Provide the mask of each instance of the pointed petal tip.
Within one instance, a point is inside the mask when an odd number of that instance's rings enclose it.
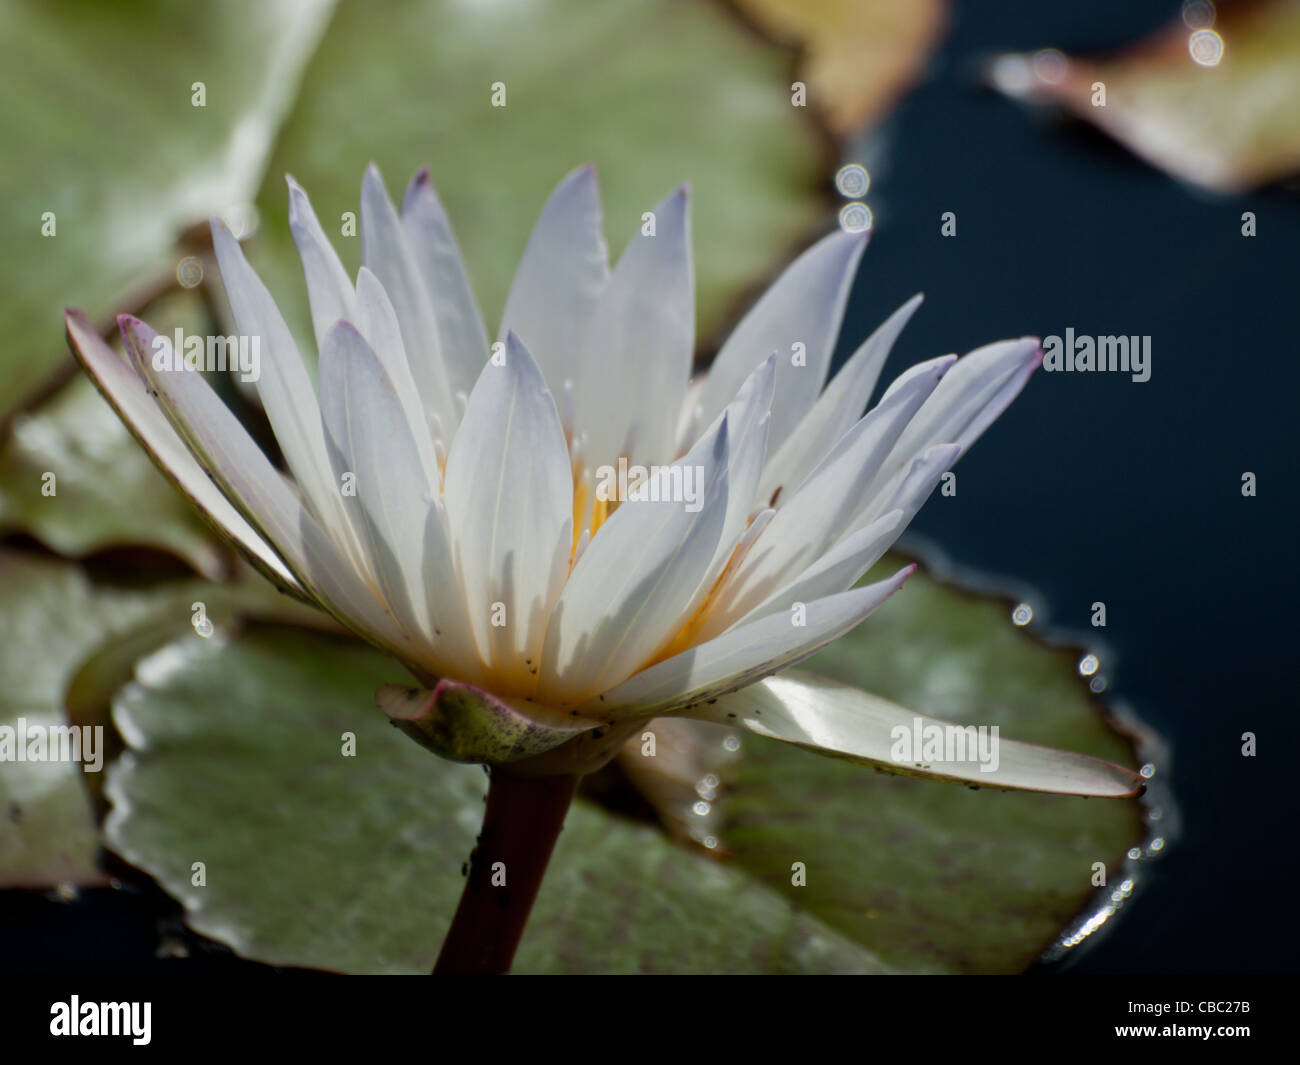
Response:
[[[429,164],[424,164],[415,173],[412,179],[412,186],[419,187],[431,186],[431,170]]]

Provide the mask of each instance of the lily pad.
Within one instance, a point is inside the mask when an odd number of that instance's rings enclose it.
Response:
[[[460,874],[480,825],[487,782],[480,769],[439,761],[391,727],[371,706],[371,691],[395,675],[392,662],[360,644],[269,626],[229,643],[184,641],[145,660],[115,701],[114,717],[131,750],[114,767],[107,786],[114,808],[105,827],[109,845],[186,904],[190,925],[250,958],[271,963],[356,972],[428,972],[464,884]],[[876,972],[884,969],[876,957],[750,878],[676,847],[652,829],[628,824],[581,801],[572,809],[515,964],[520,972]]]
[[[139,656],[182,633],[195,642],[202,642],[194,626],[194,603],[203,602],[205,616],[215,625],[233,624],[237,610],[268,617],[300,610],[251,572],[221,586],[197,580],[168,581],[145,586],[92,577],[81,566],[27,551],[0,548],[0,674],[6,681],[0,696],[0,726],[47,729],[52,726],[107,726],[106,715],[95,710],[95,692],[110,683],[114,692],[125,678],[118,675],[115,683],[108,665],[126,653]],[[105,727],[94,753],[104,755],[102,768],[92,773],[69,761],[0,762],[0,887],[44,887],[62,881],[89,885],[103,879],[94,859],[99,845],[91,801],[115,748],[111,728]]]
[[[1093,900],[1093,862],[1103,862],[1112,875],[1122,868],[1126,851],[1145,838],[1140,801],[996,791],[874,773],[853,765],[816,757],[790,746],[746,735],[719,804],[717,835],[734,863],[898,968],[931,972],[1016,972],[1043,954],[1063,927]],[[919,570],[880,613],[804,664],[806,669],[874,692],[917,711],[956,723],[999,727],[1000,739],[1023,740],[1137,766],[1131,743],[1110,725],[1076,669],[1076,653],[1047,647],[1010,622],[1010,604],[957,591]],[[867,581],[895,571],[904,560],[888,556]],[[792,886],[791,864],[805,864],[807,886]]]
[[[0,625],[0,673],[6,680],[0,696],[0,725],[18,729],[22,720],[28,728],[64,725],[63,694],[68,679],[83,657],[159,607],[158,595],[94,584],[79,567],[32,553],[0,549],[0,588],[4,588]],[[102,879],[94,860],[98,842],[80,765],[65,761],[5,762],[0,770],[0,886],[37,887],[59,882],[94,883]],[[189,618],[188,605],[179,605],[181,619]]]
[[[1030,964],[1090,898],[1093,861],[1118,864],[1142,834],[1137,803],[965,790],[948,784],[886,777],[755,737],[743,737],[740,757],[692,754],[687,736],[659,783],[713,766],[721,777],[715,850],[728,856],[726,865],[579,801],[560,842],[515,968],[525,971],[1016,971]],[[258,961],[351,971],[427,971],[463,885],[459,873],[480,823],[486,783],[480,771],[437,761],[368,711],[371,689],[393,678],[396,666],[364,647],[286,630],[258,629],[227,645],[182,643],[145,661],[115,701],[115,718],[132,749],[110,776],[109,844],[186,904],[193,927]],[[1012,627],[1002,606],[914,577],[915,592],[820,660],[823,671],[862,681],[868,673],[877,691],[950,719],[1001,725],[1006,734],[1132,762],[1126,743],[1110,732],[1076,682],[1068,652],[1047,650]],[[659,809],[681,806],[661,787],[652,797]],[[806,886],[794,886],[796,861],[804,863]],[[194,883],[194,862],[204,862],[205,885]],[[355,755],[345,754],[348,733],[355,735]]]
[[[1238,192],[1300,172],[1300,4],[1294,0],[1245,1],[1217,8],[1210,4],[1188,4],[1184,19],[1114,57],[1097,59],[1066,57],[1055,51],[1001,57],[991,66],[992,85],[1016,99],[1059,104],[1099,127],[1145,160],[1188,182],[1221,192]]]
[[[76,379],[31,415],[16,420],[13,435],[0,449],[0,532],[26,531],[57,553],[77,559],[109,547],[142,545],[172,552],[206,577],[216,579],[229,572],[231,559],[192,506],[166,481],[88,379]]]
[[[143,292],[175,280],[177,237],[196,221],[251,199],[260,185],[274,135],[331,6],[327,0],[236,0],[232,3],[189,5],[153,0],[97,5],[69,0],[17,0],[5,6],[0,69],[22,103],[0,109],[0,142],[6,144],[0,241],[6,250],[0,312],[6,324],[6,343],[0,358],[0,393],[4,412],[25,403],[67,355],[60,323],[65,305],[80,305],[95,314],[136,308]],[[195,106],[198,81],[203,83],[203,106]]]
[[[903,5],[892,0],[738,0],[737,7],[762,29],[780,41],[800,45],[806,51],[800,74],[808,84],[810,103],[823,114],[834,133],[846,136],[875,123],[917,79],[946,26],[948,18],[948,0],[911,0]]]

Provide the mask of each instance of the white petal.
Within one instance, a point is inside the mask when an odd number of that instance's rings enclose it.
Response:
[[[435,648],[444,664],[443,675],[475,683],[488,683],[488,671],[471,632],[461,579],[456,569],[449,522],[443,502],[436,500],[429,512],[424,537],[423,587],[428,601],[434,632]]]
[[[548,199],[533,230],[518,267],[505,306],[499,339],[512,330],[522,339],[538,363],[552,392],[558,396],[564,380],[576,380],[582,342],[609,275],[608,255],[601,229],[601,211],[595,167],[587,164],[566,176]]]
[[[716,551],[704,583],[711,586],[729,559],[758,501],[756,490],[763,466],[775,381],[775,357],[769,357],[752,373],[724,413],[729,425],[728,439],[729,451],[727,515]]]
[[[290,332],[268,290],[248,264],[237,241],[220,220],[212,220],[213,243],[229,301],[241,335],[260,338],[259,374],[255,384],[278,443],[312,513],[358,568],[365,566],[359,539],[344,510],[325,447],[315,390]]]
[[[468,277],[464,261],[447,216],[432,186],[428,169],[424,167],[412,180],[403,199],[401,222],[411,251],[424,279],[436,319],[442,356],[454,365],[450,375],[454,380],[473,383],[489,354],[488,340],[481,313]]]
[[[683,186],[655,206],[655,235],[636,234],[624,251],[600,298],[584,342],[580,371],[575,381],[575,426],[587,436],[588,460],[593,467],[615,463],[621,454],[640,464],[668,463],[674,456],[676,424],[690,374],[694,345],[694,289],[690,242],[689,195]]]
[[[861,622],[899,588],[916,567],[912,564],[885,580],[802,605],[802,611],[770,615],[755,622],[740,626],[645,669],[579,708],[580,713],[615,720],[681,710],[727,694],[807,658]]]
[[[796,492],[778,510],[721,595],[701,633],[706,639],[730,626],[811,565],[851,528],[853,520],[866,502],[865,491],[878,466],[935,387],[948,363],[941,358],[909,368],[876,407],[848,431]]]
[[[894,773],[977,784],[981,786],[1100,797],[1125,797],[1140,793],[1144,781],[1135,771],[1092,757],[1001,738],[986,731],[983,749],[971,725],[955,725],[928,717],[863,691],[809,674],[792,674],[770,678],[709,705],[698,707],[688,715],[742,726],[760,735],[782,740],[815,751]],[[961,730],[961,747],[953,743],[951,761],[926,763],[914,749],[929,729]]]
[[[724,344],[705,379],[700,398],[705,423],[725,407],[748,374],[774,350],[778,353],[776,390],[768,446],[773,449],[780,447],[812,406],[824,385],[855,270],[866,244],[866,234],[850,234],[837,230],[803,253],[764,294]],[[795,365],[795,344],[803,344],[804,364]]]
[[[123,337],[136,370],[154,388],[166,417],[225,495],[267,542],[274,545],[300,585],[337,618],[372,641],[409,657],[413,647],[332,539],[300,501],[289,481],[273,467],[256,443],[197,371],[168,369],[169,361],[156,368],[154,359],[161,349],[170,352],[170,345],[141,321],[122,315]]]
[[[797,601],[805,603],[841,592],[851,587],[893,544],[906,527],[905,514],[900,508],[887,513],[864,527],[848,535],[813,563],[801,574],[743,617],[738,624],[745,624],[778,611],[789,610]]]
[[[525,679],[538,665],[548,616],[560,589],[555,558],[561,551],[566,562],[572,546],[572,475],[566,443],[553,400],[540,371],[519,337],[507,336],[504,364],[488,360],[470,396],[464,421],[453,439],[447,460],[445,502],[472,630],[481,653],[494,669]]]
[[[1019,393],[1041,362],[1042,355],[1037,338],[1028,337],[1019,340],[999,342],[977,349],[958,360],[907,429],[880,470],[870,489],[873,493],[897,475],[916,454],[934,444],[952,442],[959,444],[963,453]]]
[[[395,311],[380,280],[364,265],[358,275],[356,298],[356,317],[352,320],[366,340],[383,368],[399,400],[405,426],[415,445],[430,492],[440,490],[441,478],[429,424],[425,416],[406,354]]]
[[[664,647],[685,621],[684,610],[695,598],[714,553],[725,520],[727,497],[728,428],[726,418],[674,467],[695,477],[696,500],[632,498],[623,502],[592,539],[565,586],[547,635],[540,700],[550,705],[566,705],[618,683]],[[659,482],[661,494],[672,481],[666,472]]]
[[[68,332],[75,353],[101,392],[161,470],[219,530],[225,534],[249,561],[272,581],[298,597],[307,595],[272,545],[254,529],[211,480],[151,397],[149,385],[100,337],[80,311],[68,311],[65,317]]]
[[[769,502],[780,488],[788,498],[849,428],[859,419],[864,411],[895,341],[923,300],[919,293],[893,313],[854,353],[830,382],[800,423],[766,465],[758,490],[759,498]]]
[[[412,437],[406,426],[402,406],[380,362],[358,330],[348,322],[339,322],[327,333],[320,356],[319,381],[322,421],[336,479],[341,483],[350,473],[355,480],[355,495],[344,495],[345,505],[354,511],[354,522],[361,530],[384,601],[410,634],[430,643],[432,627],[423,586],[424,534],[433,498]]]
[[[289,215],[290,228],[303,265],[318,352],[323,346],[325,335],[340,318],[355,322],[356,309],[354,288],[336,251],[325,234],[305,192],[292,177],[287,177],[290,198]]]
[[[849,529],[850,533],[864,527],[881,515],[895,509],[904,511],[904,528],[920,509],[942,477],[960,457],[962,451],[961,444],[935,444],[914,458],[882,490],[869,496],[866,507],[853,518]]]
[[[442,351],[439,330],[424,278],[408,245],[401,221],[389,197],[377,168],[372,163],[364,174],[361,200],[362,262],[381,282],[392,304],[399,322],[409,366],[427,416],[437,415],[448,433],[453,432],[459,421],[460,412],[455,398],[458,391],[466,391],[473,385],[473,374],[459,376],[453,371],[461,368]]]

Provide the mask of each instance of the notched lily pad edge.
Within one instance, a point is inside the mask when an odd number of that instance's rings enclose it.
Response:
[[[1181,835],[1181,815],[1171,781],[1171,746],[1165,738],[1141,718],[1137,709],[1127,700],[1104,700],[1080,678],[1084,697],[1106,726],[1126,742],[1148,783],[1144,791],[1136,797],[1141,813],[1143,839],[1120,858],[1106,864],[1107,885],[1096,888],[1086,904],[1042,950],[1036,965],[1051,969],[1066,968],[1100,943],[1114,926],[1110,920],[1135,901],[1146,882],[1150,862],[1165,854]],[[1090,653],[1113,666],[1119,657],[1106,642],[1083,630],[1051,623],[1047,597],[1027,583],[957,564],[935,541],[909,532],[891,552],[916,562],[927,575],[953,593],[969,598],[1005,603],[1008,619],[1015,605],[1026,603],[1033,608],[1033,618],[1020,631],[1039,645],[1052,651],[1074,651],[1079,659]]]

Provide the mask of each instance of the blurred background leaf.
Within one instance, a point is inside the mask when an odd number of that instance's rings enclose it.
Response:
[[[823,114],[832,131],[846,136],[878,121],[919,77],[947,24],[948,0],[801,0],[736,0],[737,7],[774,38],[801,47],[805,52],[799,75],[809,87],[809,102]]]
[[[0,533],[26,532],[54,552],[76,559],[112,547],[141,545],[173,553],[209,579],[220,579],[230,573],[232,558],[190,502],[174,489],[85,375],[78,376],[30,413],[15,418],[9,439],[0,444]],[[163,335],[178,327],[195,336],[208,333],[198,296],[186,291],[157,302],[152,316]]]
[[[307,72],[299,104],[281,134],[258,205],[263,223],[250,255],[303,337],[311,337],[301,270],[287,226],[286,171],[301,181],[350,271],[360,266],[359,238],[340,238],[342,213],[357,211],[362,170],[376,160],[396,200],[417,168],[425,162],[459,237],[490,332],[494,335],[510,280],[543,202],[561,177],[586,160],[598,165],[611,253],[618,254],[649,211],[678,183],[691,182],[699,335],[709,337],[746,289],[771,272],[826,213],[821,201],[829,182],[830,150],[806,114],[790,105],[787,54],[750,32],[718,4],[677,0],[551,0],[534,4],[342,3]],[[493,84],[504,83],[506,106],[492,107]]]
[[[260,185],[278,126],[296,93],[298,79],[331,10],[329,0],[234,0],[219,4],[189,4],[176,0],[139,0],[105,5],[86,0],[11,0],[5,5],[0,64],[6,84],[22,97],[0,110],[0,136],[7,158],[0,187],[7,208],[0,220],[0,242],[5,248],[0,285],[0,313],[8,329],[0,361],[0,415],[27,401],[69,357],[60,320],[65,305],[80,306],[94,317],[135,309],[147,293],[174,280],[177,236],[190,225],[250,199]],[[207,106],[194,107],[192,85],[204,82]],[[54,213],[54,235],[42,235],[46,211]]]
[[[1218,192],[1235,193],[1293,175],[1300,169],[1300,0],[1242,0],[1218,7],[1208,3],[1185,4],[1185,18],[1115,56],[1106,59],[1066,58],[1055,52],[1002,56],[991,67],[992,84],[1015,99],[1059,104],[1108,133],[1134,153],[1183,180]],[[1105,106],[1093,104],[1097,82],[1105,84]]]

